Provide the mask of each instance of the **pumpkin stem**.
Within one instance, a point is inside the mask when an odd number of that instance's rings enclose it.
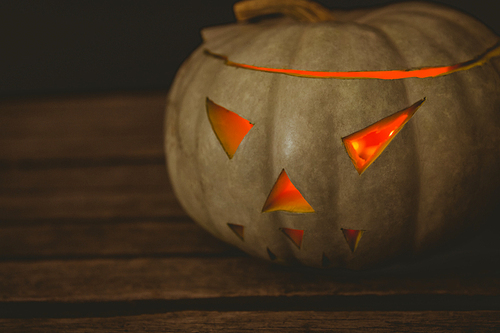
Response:
[[[317,3],[306,0],[246,0],[235,3],[233,8],[237,21],[244,21],[261,16],[273,14],[283,14],[299,21],[312,23],[317,22],[335,20],[331,12],[331,11]]]

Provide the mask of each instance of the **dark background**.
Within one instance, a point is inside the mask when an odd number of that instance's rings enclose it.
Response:
[[[0,97],[89,92],[120,91],[165,90],[169,87],[177,69],[182,62],[201,42],[199,32],[202,27],[229,23],[235,21],[232,9],[235,0],[212,1],[186,0],[181,1],[70,0],[20,1],[0,1]],[[492,0],[441,0],[434,1],[455,7],[478,18],[500,35],[500,23],[496,8],[492,8]],[[331,9],[338,8],[343,9],[381,5],[396,1],[368,0],[322,0],[318,2]]]

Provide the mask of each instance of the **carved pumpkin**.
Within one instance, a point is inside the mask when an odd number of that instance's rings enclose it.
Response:
[[[235,5],[236,16],[244,22],[202,30],[204,44],[191,55],[178,72],[167,101],[166,146],[169,173],[178,199],[190,216],[214,235],[253,255],[281,263],[297,263],[317,267],[367,268],[393,259],[431,252],[461,237],[472,237],[487,219],[483,215],[493,204],[500,186],[500,57],[499,38],[473,18],[451,9],[428,3],[400,3],[377,9],[348,12],[331,12],[311,2],[289,0],[285,1],[246,1]],[[269,18],[253,23],[244,21],[252,17],[279,11],[291,17]]]

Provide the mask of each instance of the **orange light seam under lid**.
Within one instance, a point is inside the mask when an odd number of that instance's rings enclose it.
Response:
[[[500,41],[480,55],[470,60],[456,64],[446,66],[426,67],[414,69],[398,70],[379,70],[357,71],[319,71],[305,70],[287,69],[271,68],[234,62],[229,60],[227,56],[214,53],[208,50],[205,50],[207,54],[215,57],[224,60],[226,65],[235,67],[264,72],[274,73],[309,78],[344,79],[380,79],[387,80],[411,78],[428,78],[446,75],[459,71],[467,70],[484,64],[494,57],[500,56]]]

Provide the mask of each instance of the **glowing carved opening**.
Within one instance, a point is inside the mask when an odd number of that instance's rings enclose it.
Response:
[[[267,247],[267,249],[266,247],[269,258],[273,261],[277,259],[276,255]]]
[[[227,223],[228,226],[238,237],[239,238],[243,241],[244,241],[244,226],[235,224]]]
[[[425,102],[425,98],[406,109],[402,110],[375,123],[364,129],[342,138],[346,150],[353,164],[360,175],[368,168],[383,151],[397,134],[415,113],[418,108]]]
[[[364,232],[364,230],[359,230],[347,229],[341,228],[342,231],[349,247],[353,253],[357,248],[359,242]]]
[[[280,228],[281,231],[296,245],[299,249],[301,248],[304,231],[304,230],[291,229],[287,228]]]
[[[221,106],[216,104],[207,97],[206,102],[206,107],[209,119],[213,129],[220,143],[230,159],[232,159],[242,140],[253,126],[249,121],[230,111]]]
[[[265,203],[261,212],[284,211],[299,213],[312,213],[314,210],[292,183],[284,169],[283,169],[278,178]]]
[[[264,72],[275,73],[301,77],[312,78],[343,79],[380,79],[387,80],[411,78],[425,78],[436,77],[450,74],[459,71],[467,70],[477,66],[480,66],[486,63],[492,58],[500,56],[500,42],[498,42],[482,54],[470,60],[460,63],[446,66],[426,67],[414,69],[398,70],[351,71],[339,71],[335,72],[287,69],[271,68],[238,63],[229,60],[227,56],[214,53],[206,50],[207,54],[223,60],[226,65],[235,67]]]

